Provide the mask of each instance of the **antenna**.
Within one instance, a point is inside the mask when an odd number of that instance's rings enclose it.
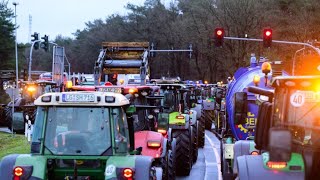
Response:
[[[28,42],[31,42],[31,38],[30,40],[32,29],[32,17],[29,13],[29,29]]]

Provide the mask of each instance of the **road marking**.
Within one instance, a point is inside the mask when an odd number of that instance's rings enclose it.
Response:
[[[206,165],[216,165],[218,170],[218,179],[221,180],[222,180],[221,167],[221,160],[218,152],[217,149],[212,141],[206,133],[205,136],[206,137],[214,152],[217,162],[218,163],[209,163],[205,161]],[[205,175],[205,179],[207,179],[207,174],[206,172]],[[209,178],[212,179],[212,178],[213,177]],[[207,172],[207,170],[205,171]]]

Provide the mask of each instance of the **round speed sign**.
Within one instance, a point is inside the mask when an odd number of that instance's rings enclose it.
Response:
[[[301,107],[305,102],[305,96],[304,94],[299,92],[297,92],[293,93],[290,97],[290,102],[292,106],[297,107]]]

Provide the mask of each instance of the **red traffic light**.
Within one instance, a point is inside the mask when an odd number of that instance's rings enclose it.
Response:
[[[263,46],[266,48],[270,48],[272,43],[272,29],[268,28],[266,29],[264,29],[263,32]]]
[[[214,43],[216,47],[221,47],[223,45],[223,41],[225,32],[223,28],[216,28],[214,32]]]
[[[223,34],[222,30],[217,30],[216,34],[219,36],[221,36]]]
[[[272,35],[272,31],[270,30],[266,30],[265,32],[265,36],[269,36],[268,37]]]

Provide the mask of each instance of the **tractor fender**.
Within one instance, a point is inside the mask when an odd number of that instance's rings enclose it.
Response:
[[[276,180],[298,180],[304,179],[306,173],[302,172],[293,172],[277,171],[277,173],[274,172],[274,170],[269,170],[265,168],[264,169],[262,155],[243,155],[245,156],[240,156],[237,158],[238,178],[240,180],[254,179],[265,180],[271,180],[269,179]]]
[[[193,125],[195,125],[195,124],[197,121],[197,111],[193,110],[190,110],[190,121],[192,122],[189,122]]]
[[[150,173],[152,164],[154,161],[154,159],[152,157],[148,156],[136,156],[135,163],[135,179],[148,179],[146,178],[150,177]]]
[[[238,169],[237,168],[237,157],[244,155],[250,155],[252,151],[256,150],[257,151],[254,147],[255,144],[254,141],[244,140],[238,140],[240,141],[236,141],[234,145],[234,155],[233,172],[235,174],[237,174]]]
[[[5,156],[0,163],[0,176],[2,180],[12,180],[13,178],[13,173],[12,175],[13,169],[14,165],[15,167],[16,160],[19,155],[20,154],[10,154],[12,155]]]
[[[196,104],[196,106],[190,110],[194,110],[196,113],[196,119],[200,119],[201,117],[201,112],[202,108],[201,104]]]
[[[168,128],[167,134],[168,138],[168,139],[171,143],[172,139],[172,128]]]
[[[160,158],[162,158],[166,156],[168,145],[168,140],[165,138],[163,138],[163,142],[162,149],[163,147],[162,152],[162,154],[161,152]]]

